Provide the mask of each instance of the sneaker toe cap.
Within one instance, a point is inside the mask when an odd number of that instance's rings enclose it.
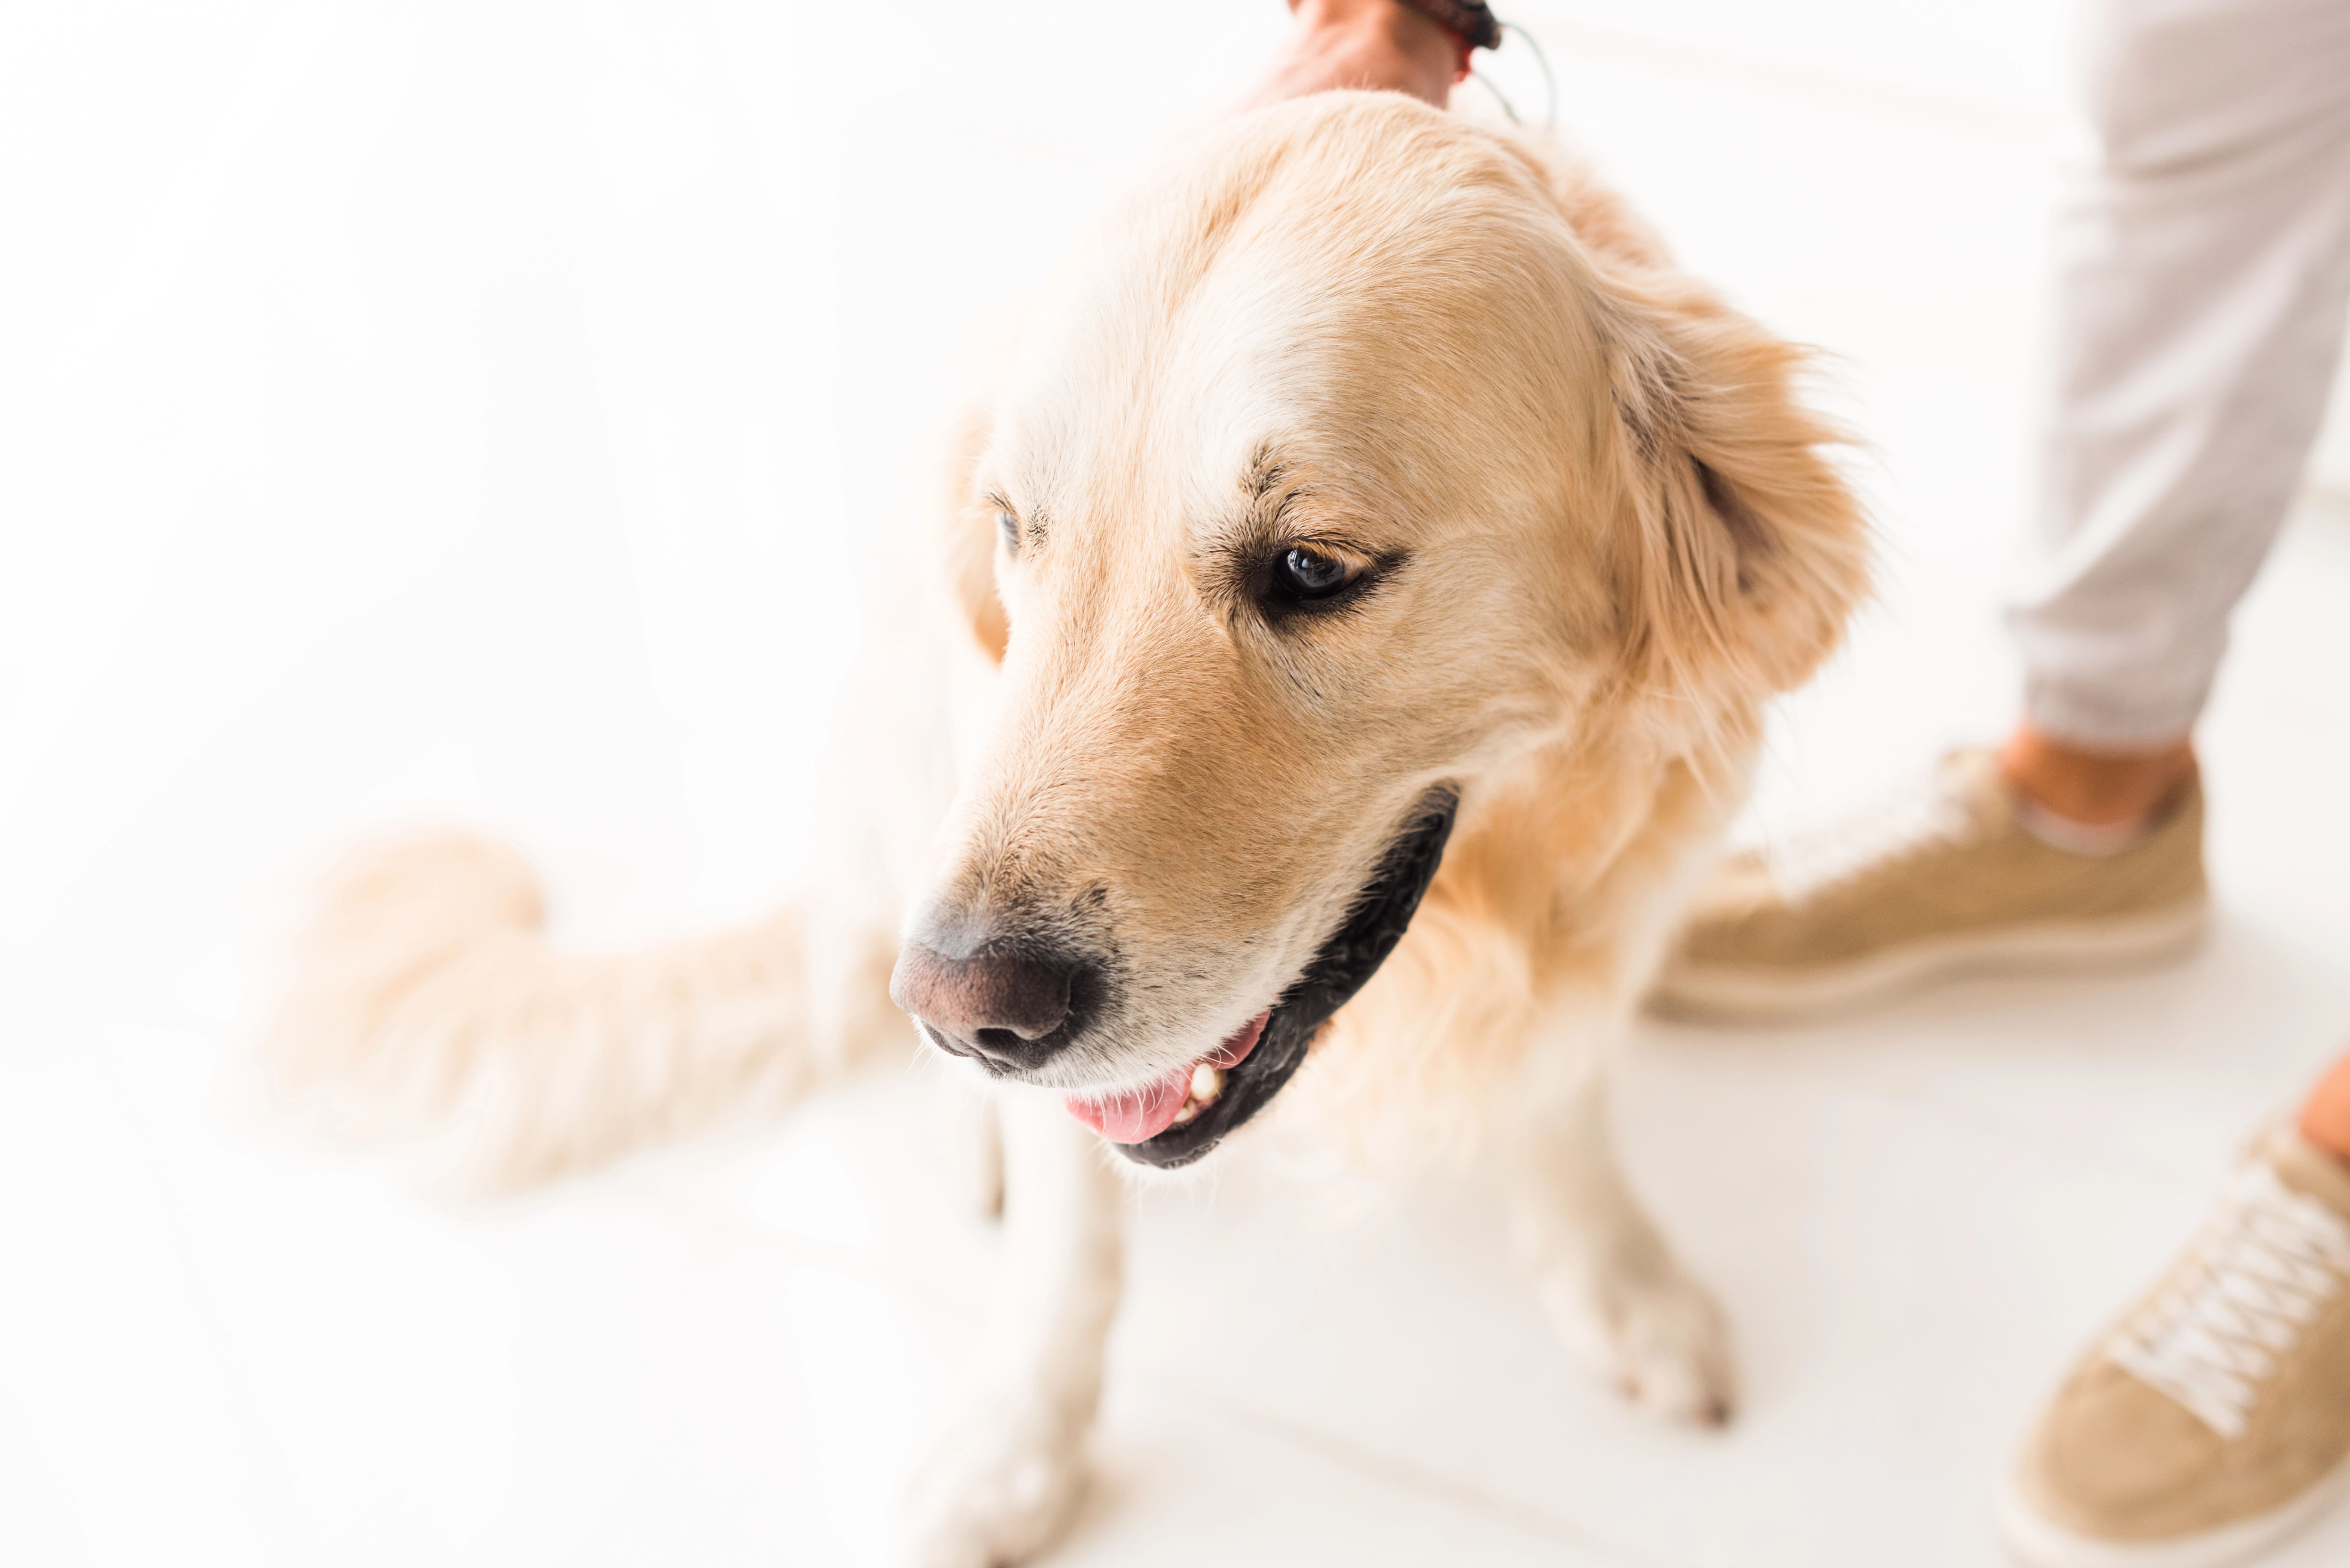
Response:
[[[2134,1539],[2161,1532],[2170,1514],[2198,1511],[2197,1498],[2221,1464],[2221,1440],[2189,1412],[2101,1358],[2069,1383],[2051,1406],[2028,1448],[2020,1479],[2024,1501],[2050,1522],[2096,1539]]]

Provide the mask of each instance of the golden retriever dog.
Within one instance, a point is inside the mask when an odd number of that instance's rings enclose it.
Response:
[[[950,801],[910,774],[857,783],[885,836],[820,899],[757,929],[618,958],[551,951],[528,871],[496,847],[453,835],[365,852],[329,884],[269,1049],[291,1085],[449,1129],[490,1179],[536,1179],[744,1108],[765,1109],[910,1031],[988,1085],[1000,1125],[1008,1284],[983,1396],[917,1485],[910,1552],[939,1568],[1015,1562],[1048,1543],[1076,1496],[1119,1280],[1121,1174],[1194,1166],[1266,1111],[1341,1140],[1367,1124],[1469,1149],[1502,1178],[1535,1289],[1565,1338],[1641,1405],[1702,1422],[1727,1417],[1734,1381],[1723,1322],[1626,1190],[1606,1135],[1607,1070],[1676,913],[1743,795],[1768,698],[1802,681],[1835,644],[1866,579],[1866,528],[1797,391],[1802,358],[1682,275],[1617,201],[1545,140],[1479,127],[1396,94],[1342,92],[1268,108],[1201,133],[1109,215],[1059,277],[955,454],[934,623],[885,659],[899,732],[961,734]]]

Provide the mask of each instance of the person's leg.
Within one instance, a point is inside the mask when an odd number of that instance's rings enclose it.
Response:
[[[2082,823],[2108,824],[2147,815],[2177,793],[2195,766],[2188,738],[2226,647],[2228,617],[2268,550],[2304,467],[2341,341],[2350,260],[2350,12],[2336,0],[2230,0],[2196,5],[2123,0],[2091,12],[2086,85],[2093,151],[2059,224],[2053,388],[2044,439],[2041,522],[2026,580],[2009,618],[2029,668],[2022,724],[2001,756],[2007,778],[2048,810]]]
[[[2154,814],[2166,764],[2191,789],[2193,761],[2187,739],[2225,649],[2228,616],[2266,553],[2301,474],[2338,350],[2350,278],[2350,7],[2334,0],[2130,0],[2100,12],[2091,87],[2099,158],[2063,229],[2057,368],[2040,553],[2011,621],[2030,669],[2023,732],[2004,753],[2010,782],[2048,811],[2088,826]],[[2350,1479],[2350,1060],[2321,1080],[2297,1121],[2251,1148],[2200,1239],[2063,1381],[2036,1423],[2001,1500],[2008,1545],[2034,1568],[2134,1563],[2184,1568],[2241,1561],[2315,1516]]]
[[[2077,744],[2044,732],[2027,721],[2019,722],[1996,753],[1999,773],[2009,784],[2061,820],[2096,829],[2142,825],[2176,798],[2197,772],[2194,747],[2186,735],[2140,750]]]
[[[1957,754],[1908,794],[1817,835],[1735,858],[1697,902],[1655,992],[1665,1009],[1725,1019],[1801,1017],[1878,1000],[1957,971],[2085,969],[2169,957],[2193,944],[2206,903],[2192,730],[2225,646],[2229,616],[2275,536],[2320,420],[2350,293],[2350,6],[2340,0],[2109,0],[2092,14],[2088,97],[2094,151],[2061,226],[2042,514],[2025,583],[2010,618],[2029,672],[2019,726],[1996,752]]]

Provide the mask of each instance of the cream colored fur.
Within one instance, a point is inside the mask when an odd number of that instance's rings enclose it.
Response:
[[[773,1107],[863,1053],[908,1036],[879,1000],[898,921],[928,906],[1049,908],[1098,889],[1134,984],[1096,1032],[1001,1095],[1010,1262],[987,1398],[942,1444],[909,1516],[910,1558],[941,1567],[1014,1562],[1051,1540],[1075,1499],[1117,1290],[1118,1188],[1101,1152],[1045,1090],[1114,1088],[1193,1059],[1279,995],[1344,914],[1404,812],[1432,784],[1457,788],[1461,808],[1443,864],[1400,948],[1316,1042],[1313,1058],[1269,1113],[1341,1144],[1469,1152],[1507,1177],[1528,1268],[1563,1334],[1640,1401],[1674,1414],[1719,1419],[1734,1392],[1722,1323],[1625,1191],[1607,1144],[1605,1067],[1687,889],[1742,795],[1767,698],[1803,680],[1832,647],[1865,581],[1866,529],[1795,390],[1800,357],[1685,278],[1616,199],[1546,143],[1479,129],[1392,94],[1333,94],[1262,111],[1197,138],[1109,217],[1057,280],[1001,388],[957,439],[940,573],[956,609],[931,628],[934,675],[893,687],[917,708],[975,669],[984,691],[950,804],[900,786],[883,826],[931,851],[918,887],[875,855],[841,880],[843,906],[650,954],[587,960],[548,949],[527,875],[494,846],[456,837],[375,851],[331,884],[271,1051],[294,1085],[450,1131],[484,1178],[539,1178],[721,1116]],[[1347,615],[1274,627],[1241,582],[1249,562],[1296,541],[1391,569]]]

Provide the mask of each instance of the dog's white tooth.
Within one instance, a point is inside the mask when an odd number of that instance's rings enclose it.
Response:
[[[1204,1106],[1196,1102],[1188,1100],[1180,1109],[1173,1119],[1174,1125],[1182,1125],[1196,1117]]]
[[[1220,1094],[1223,1082],[1222,1071],[1211,1064],[1202,1062],[1192,1070],[1190,1085],[1191,1096],[1203,1106],[1214,1101]]]

